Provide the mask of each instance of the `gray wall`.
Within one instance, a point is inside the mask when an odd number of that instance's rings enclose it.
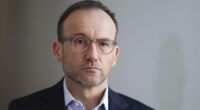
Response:
[[[119,45],[121,48],[121,54],[117,65],[112,72],[110,76],[110,85],[113,89],[128,95],[141,101],[159,110],[200,110],[200,90],[199,86],[200,80],[200,66],[200,42],[200,1],[198,0],[100,0],[106,4],[116,13],[120,28],[118,38]],[[76,0],[1,0],[0,5],[0,78],[0,110],[6,110],[8,103],[11,99],[29,94],[52,85],[58,81],[63,75],[62,69],[59,63],[56,62],[53,57],[51,44],[56,38],[56,24],[60,15],[68,5]]]

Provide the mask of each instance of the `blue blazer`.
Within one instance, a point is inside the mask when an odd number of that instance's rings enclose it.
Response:
[[[9,110],[65,110],[64,107],[64,102],[63,83],[63,79],[60,81],[55,85],[51,87],[40,91],[29,95],[24,97],[19,98],[12,101],[11,102],[9,106]],[[115,92],[109,88],[109,110],[153,110],[153,109],[136,100],[121,94]]]

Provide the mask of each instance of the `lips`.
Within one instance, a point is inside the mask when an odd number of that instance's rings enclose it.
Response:
[[[100,69],[96,67],[92,67],[90,66],[88,67],[83,67],[82,69],[89,72],[93,72],[100,71]]]

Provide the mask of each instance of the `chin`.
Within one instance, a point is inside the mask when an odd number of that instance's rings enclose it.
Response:
[[[89,88],[97,86],[103,83],[105,80],[101,79],[93,78],[94,79],[89,79],[82,81],[84,80],[80,81],[81,85],[86,86],[84,87],[89,87]]]

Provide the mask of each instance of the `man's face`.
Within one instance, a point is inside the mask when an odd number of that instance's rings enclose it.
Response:
[[[68,79],[85,87],[91,87],[96,86],[102,83],[103,82],[107,82],[107,78],[109,73],[111,69],[115,64],[119,53],[119,49],[118,46],[115,46],[112,52],[108,54],[105,54],[99,53],[97,47],[94,42],[92,43],[86,51],[77,51],[77,50],[73,48],[72,44],[70,41],[66,41],[62,44],[57,41],[54,46],[54,52],[57,59],[62,62],[63,69],[65,74],[68,78]],[[116,30],[115,24],[114,23],[110,17],[103,11],[99,9],[81,9],[73,12],[72,12],[64,22],[63,27],[63,36],[67,38],[72,37],[77,34],[82,35],[93,41],[95,41],[103,39],[115,40]]]

